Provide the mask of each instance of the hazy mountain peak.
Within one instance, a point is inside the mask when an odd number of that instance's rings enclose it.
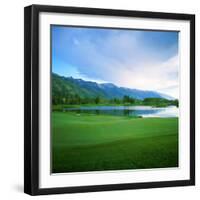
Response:
[[[174,98],[164,94],[156,92],[157,91],[149,91],[130,88],[123,87],[119,87],[112,83],[101,83],[101,84],[91,81],[86,81],[82,79],[77,79],[72,77],[68,77],[60,76],[56,74],[53,73],[52,76],[56,86],[54,89],[56,88],[57,90],[62,91],[63,89],[63,93],[74,94],[76,94],[83,98],[85,97],[89,98],[91,97],[95,97],[99,96],[106,99],[118,98],[122,98],[126,95],[131,97],[134,98],[140,99],[149,98],[163,98],[171,100],[174,99]],[[59,90],[59,85],[61,88],[61,84],[62,85],[62,89],[60,88]],[[63,88],[66,88],[65,91]],[[55,92],[57,91],[52,91]]]

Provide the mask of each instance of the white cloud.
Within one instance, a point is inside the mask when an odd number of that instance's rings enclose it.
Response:
[[[156,62],[152,63],[143,61],[145,62],[140,63],[132,68],[130,66],[128,67],[123,68],[123,66],[117,67],[117,74],[116,74],[114,82],[119,84],[119,85],[127,87],[131,87],[146,90],[154,90],[163,92],[165,91],[167,95],[171,95],[175,97],[178,97],[178,87],[171,89],[170,88],[171,86],[178,85],[178,66],[179,60],[177,55],[163,62]],[[162,89],[164,88],[168,88],[168,90],[164,90]],[[118,77],[122,77],[119,80]]]
[[[175,98],[179,99],[179,85],[173,85],[175,86],[171,86],[166,88],[162,88],[158,90],[158,91],[162,93],[167,94]]]
[[[155,51],[151,51],[149,47],[144,45],[140,37],[139,31],[134,34],[128,34],[120,32],[117,32],[108,37],[99,39],[94,42],[87,39],[78,40],[77,38],[74,39],[74,43],[76,47],[71,50],[79,56],[79,61],[83,61],[84,64],[76,66],[78,71],[85,77],[88,77],[88,79],[97,80],[101,80],[104,82],[111,82],[117,85],[125,87],[142,89],[145,90],[151,90],[164,91],[168,94],[177,97],[178,95],[178,74],[179,60],[178,55],[174,55],[167,59],[160,58],[160,54],[159,50]],[[173,89],[169,89],[176,84],[177,87]],[[164,90],[163,88],[169,88]]]

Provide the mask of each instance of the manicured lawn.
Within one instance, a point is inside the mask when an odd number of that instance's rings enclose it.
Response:
[[[74,113],[54,112],[53,111],[52,116],[52,168],[52,173],[67,172],[96,171],[103,170],[136,169],[153,168],[174,167],[178,167],[178,118],[136,118],[115,116],[97,115],[84,114],[78,115]]]

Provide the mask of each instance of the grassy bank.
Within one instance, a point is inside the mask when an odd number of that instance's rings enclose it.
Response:
[[[176,167],[178,164],[178,118],[137,118],[114,116],[95,115],[83,114],[79,115],[72,113],[52,112],[52,145],[53,149],[52,156],[52,164],[53,172],[68,172],[89,171],[106,170],[129,169],[135,169],[165,167]]]

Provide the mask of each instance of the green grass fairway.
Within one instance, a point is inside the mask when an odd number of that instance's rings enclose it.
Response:
[[[52,115],[52,173],[69,172],[79,172],[90,171],[109,170],[132,169],[158,168],[173,167],[178,167],[178,118],[136,118],[115,116],[95,115],[84,114],[78,115],[74,113],[53,112]]]

